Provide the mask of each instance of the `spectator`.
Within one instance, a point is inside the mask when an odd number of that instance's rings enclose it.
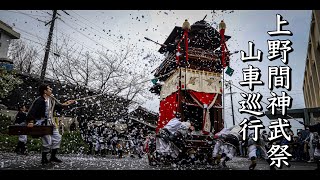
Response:
[[[301,161],[303,158],[304,146],[303,137],[302,139],[302,134],[303,133],[299,132],[296,134],[298,135],[298,139],[297,141],[299,145],[298,146],[299,150],[298,148],[297,158],[296,156],[297,160],[297,161]]]
[[[307,148],[309,155],[310,158],[308,162],[311,163],[309,162],[314,162],[314,152],[315,148],[313,146],[312,142],[314,138],[314,134],[315,133],[309,131],[309,130],[309,127],[306,127],[306,131],[307,129],[309,132],[309,136],[305,139],[305,144],[307,147]]]
[[[120,158],[122,158],[123,150],[123,145],[121,140],[118,140],[116,147],[117,149],[119,159]]]
[[[22,125],[22,126],[26,125],[27,110],[25,106],[23,105],[19,107],[19,111],[17,115],[16,116],[14,124],[17,125]],[[19,135],[19,140],[15,150],[16,153],[19,154],[27,155],[27,150],[26,146],[27,140],[27,135]]]
[[[292,147],[293,155],[292,153],[293,157],[294,162],[295,161],[299,159],[300,157],[300,153],[299,155],[300,151],[300,145],[298,141],[298,136],[294,136],[293,138]]]
[[[319,143],[320,139],[319,141],[320,127],[320,123],[318,123],[318,124],[310,126],[306,126],[309,128],[310,132],[316,132],[317,134],[317,136],[315,136],[315,139],[318,139],[318,141],[314,140],[315,147],[314,158],[314,159],[317,164],[317,166],[316,170],[320,170],[320,141]]]
[[[317,164],[317,169],[315,170],[320,170],[320,140],[319,136],[317,132],[314,132],[314,138],[312,144],[313,142],[313,147],[315,148],[314,151],[314,160]]]

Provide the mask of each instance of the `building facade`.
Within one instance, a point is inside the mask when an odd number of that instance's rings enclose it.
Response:
[[[8,51],[11,39],[18,39],[20,38],[20,34],[15,31],[9,26],[0,20],[0,65],[13,64],[12,62],[13,61],[9,59],[7,55],[8,55]]]
[[[306,108],[320,108],[320,52],[320,10],[313,10],[312,13],[310,28],[308,44],[306,63],[304,76],[303,89],[305,104]],[[310,119],[310,124],[314,124],[320,121],[320,114],[317,113],[312,115]]]

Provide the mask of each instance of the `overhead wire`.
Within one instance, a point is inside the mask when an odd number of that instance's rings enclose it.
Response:
[[[96,31],[96,33],[99,33],[100,38],[104,39],[117,46],[118,47],[120,46],[117,44],[120,44],[125,45],[120,42],[115,40],[111,37],[108,37],[112,40],[114,41],[112,42],[108,39],[107,39],[102,36],[106,36],[104,34],[92,26],[89,25],[85,22],[72,15],[68,15],[71,17],[72,17],[77,20],[82,22],[89,27],[91,27],[91,29]],[[99,28],[101,27],[99,27],[91,21],[88,20],[74,11],[71,12],[73,12],[83,19],[87,21],[97,27]],[[75,22],[73,22],[84,29],[87,28],[83,26]],[[89,31],[90,31],[94,33],[94,32],[90,30],[90,28],[85,29]],[[105,29],[101,28],[103,32],[103,30]]]
[[[245,93],[246,93],[248,92],[238,87],[231,82],[230,84],[240,90]],[[300,123],[301,125],[302,122],[291,116],[287,114],[286,116],[287,116],[291,119],[293,119]],[[269,105],[269,104],[261,100],[261,102],[265,103],[263,104]],[[281,113],[281,111],[277,109],[274,109],[277,111]]]
[[[100,43],[86,35],[80,31],[74,28],[65,22],[62,21],[62,22],[72,29],[73,29],[87,38],[92,41],[99,45],[101,45],[101,47],[102,47],[109,51],[114,53],[114,54],[118,55],[118,53],[106,47]]]

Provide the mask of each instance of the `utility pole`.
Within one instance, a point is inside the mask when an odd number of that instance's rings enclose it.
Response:
[[[227,125],[225,117],[225,91],[224,91],[226,86],[224,76],[224,69],[222,66],[222,77],[223,87],[222,85],[223,89],[223,93],[222,96],[223,94],[222,104],[223,108],[222,109],[222,115],[223,123],[223,127],[227,127]]]
[[[42,66],[41,74],[40,78],[43,82],[44,81],[47,65],[48,60],[49,56],[50,49],[52,38],[54,26],[55,20],[57,17],[57,10],[53,10],[53,14],[52,19],[51,21],[45,24],[45,26],[49,24],[50,23],[51,23],[50,25],[49,36],[48,34],[47,44],[45,50],[45,54]]]
[[[233,106],[233,102],[232,93],[233,95],[232,90],[232,81],[231,80],[229,81],[230,87],[230,91],[231,101],[232,115],[233,121],[233,125],[235,125],[234,111]]]

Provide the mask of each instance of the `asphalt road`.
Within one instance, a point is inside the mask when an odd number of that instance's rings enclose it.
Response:
[[[64,162],[60,163],[50,163],[46,165],[42,165],[40,162],[41,158],[41,154],[31,154],[27,156],[21,155],[17,155],[14,153],[0,153],[0,170],[248,170],[250,162],[248,158],[236,157],[232,160],[227,163],[228,168],[223,168],[219,166],[202,165],[202,164],[178,166],[179,165],[161,166],[149,166],[146,155],[142,158],[133,158],[126,156],[120,159],[115,156],[110,155],[106,157],[97,157],[89,155],[79,155],[75,154],[59,155],[57,156]],[[289,162],[291,166],[289,167],[284,165],[282,169],[277,169],[281,171],[284,170],[313,170],[317,167],[315,163],[299,162]],[[269,166],[266,161],[262,160],[258,160],[257,163],[256,170],[269,170]]]

